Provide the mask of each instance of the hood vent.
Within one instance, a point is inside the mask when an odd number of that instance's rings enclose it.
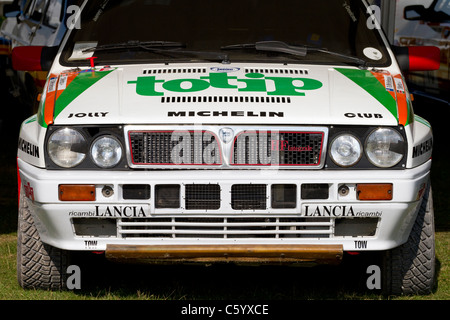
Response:
[[[258,68],[246,68],[244,73],[252,73],[273,74],[277,74],[296,75],[308,75],[309,71],[306,69],[278,69]]]
[[[167,68],[164,68],[160,69],[144,69],[142,73],[147,75],[150,74],[189,74],[193,73],[197,74],[202,73],[206,73],[208,69],[204,68],[172,68],[174,69]]]
[[[206,68],[161,68],[157,69],[144,69],[143,72],[144,75],[157,74],[206,74],[209,70]],[[310,70],[304,69],[283,69],[275,68],[277,69],[261,68],[245,68],[244,71],[246,73],[254,73],[273,74],[296,75],[308,75]]]
[[[291,103],[290,97],[278,97],[270,96],[272,97],[264,96],[259,97],[251,96],[175,96],[171,97],[161,97],[161,103],[274,103],[287,104]]]

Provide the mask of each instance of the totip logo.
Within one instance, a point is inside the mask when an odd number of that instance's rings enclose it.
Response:
[[[144,96],[164,96],[164,91],[180,93],[193,93],[203,91],[211,87],[216,89],[235,90],[239,92],[264,92],[271,96],[306,96],[305,91],[311,91],[319,89],[323,86],[323,83],[315,79],[307,78],[283,77],[268,77],[260,73],[246,73],[243,79],[236,76],[231,76],[225,72],[218,73],[209,73],[209,76],[204,76],[197,79],[192,78],[167,80],[155,78],[157,76],[147,76],[139,77],[134,81],[126,82],[131,85],[136,85],[136,94]]]

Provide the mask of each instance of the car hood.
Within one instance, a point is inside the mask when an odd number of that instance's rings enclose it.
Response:
[[[222,124],[322,125],[399,125],[400,115],[397,100],[400,88],[395,86],[397,79],[386,71],[372,71],[349,67],[309,66],[298,66],[222,64],[190,64],[177,66],[153,65],[125,66],[65,71],[59,74],[50,74],[42,100],[41,116],[44,122],[58,124]],[[53,119],[48,119],[49,110],[53,110]]]

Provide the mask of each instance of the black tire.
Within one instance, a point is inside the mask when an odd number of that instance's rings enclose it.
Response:
[[[67,276],[67,268],[69,265],[69,252],[51,246],[42,242],[35,226],[31,211],[25,198],[21,191],[18,219],[17,259],[17,278],[19,283],[22,288],[27,289],[66,290]]]
[[[431,187],[428,187],[423,197],[420,209],[408,239],[406,243],[398,247],[388,251],[384,254],[383,265],[384,286],[383,291],[385,295],[424,295],[429,294],[433,291],[435,282],[435,242],[434,211]]]

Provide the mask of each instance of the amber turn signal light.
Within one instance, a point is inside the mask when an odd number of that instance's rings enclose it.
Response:
[[[358,200],[364,201],[377,200],[392,200],[393,196],[393,184],[358,184],[356,189]]]
[[[96,197],[95,189],[95,185],[59,185],[59,201],[95,201]]]

